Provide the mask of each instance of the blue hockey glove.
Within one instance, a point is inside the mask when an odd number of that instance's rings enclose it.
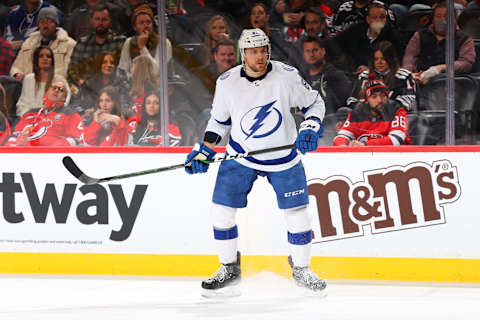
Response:
[[[185,163],[185,171],[190,174],[203,173],[207,172],[209,165],[210,164],[202,162],[202,160],[209,160],[213,158],[216,152],[208,147],[203,143],[196,144],[191,152],[187,155],[187,159]]]
[[[318,139],[322,137],[323,128],[322,124],[320,120],[315,118],[316,119],[308,119],[304,121],[300,124],[300,127],[296,142],[297,149],[303,154],[307,152],[316,150],[318,145]]]

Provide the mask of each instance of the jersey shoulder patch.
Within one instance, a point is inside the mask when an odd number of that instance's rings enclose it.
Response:
[[[291,72],[297,70],[293,67],[285,64],[282,64],[282,68],[286,71]]]
[[[219,80],[224,80],[228,78],[231,74],[231,71],[227,71],[225,72],[219,76]]]

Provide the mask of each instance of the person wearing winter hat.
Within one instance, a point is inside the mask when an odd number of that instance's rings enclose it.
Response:
[[[367,82],[364,88],[366,100],[356,108],[349,113],[346,120],[334,139],[333,145],[338,146],[351,146],[394,145],[411,144],[410,138],[408,132],[408,125],[407,112],[401,103],[388,99],[388,90],[385,84],[380,79],[374,79]]]
[[[136,33],[136,35],[128,38],[123,45],[119,64],[118,68],[125,71],[128,75],[131,72],[132,60],[139,55],[151,57],[153,61],[157,61],[154,58],[159,56],[160,47],[158,46],[159,40],[158,34],[154,30],[154,15],[152,10],[147,4],[143,4],[135,8],[131,20],[132,26]],[[165,38],[165,43],[167,50],[167,62],[172,58],[172,47],[169,40]]]
[[[23,81],[25,76],[33,71],[33,65],[32,60],[33,52],[40,46],[47,46],[51,48],[55,57],[54,73],[66,77],[68,67],[73,50],[77,42],[69,37],[68,33],[62,28],[59,25],[58,13],[55,7],[44,7],[39,11],[38,18],[38,30],[30,35],[23,44],[14,62],[10,71],[10,75],[19,81]]]
[[[53,7],[49,2],[41,0],[22,0],[17,8],[10,12],[5,22],[4,38],[11,43],[14,50],[18,50],[22,44],[24,40],[34,32],[38,30],[37,24],[38,20],[38,16],[41,9],[47,7]],[[59,22],[61,18],[60,12],[57,12],[57,18]]]

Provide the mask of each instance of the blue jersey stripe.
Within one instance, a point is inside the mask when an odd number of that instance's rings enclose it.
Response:
[[[216,119],[214,120],[217,121],[219,124],[229,126],[232,124],[231,118],[227,119],[227,120],[223,122]]]

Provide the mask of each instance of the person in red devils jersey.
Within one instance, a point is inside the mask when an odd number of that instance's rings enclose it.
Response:
[[[108,86],[100,90],[96,106],[89,123],[85,119],[85,125],[86,123],[84,138],[85,143],[89,145],[106,146],[124,146],[128,141],[129,127],[121,110],[120,95],[116,88]]]
[[[141,114],[136,114],[128,119],[127,121],[130,127],[130,136],[128,144],[130,145],[147,146],[160,146],[162,142],[161,117],[160,112],[160,95],[156,92],[146,93],[141,110]],[[177,146],[180,142],[182,137],[179,128],[175,124],[171,123],[169,125],[169,146]]]
[[[408,126],[407,113],[405,109],[399,102],[388,99],[388,90],[385,84],[380,80],[375,79],[368,81],[365,85],[365,93],[366,101],[349,113],[346,120],[334,139],[333,145],[338,146],[392,145],[411,144],[408,132]]]
[[[12,135],[6,142],[6,146],[74,146],[83,142],[83,120],[79,114],[64,105],[69,93],[68,85],[66,81],[57,81],[50,86],[45,95],[42,107],[30,110],[22,116],[16,126]]]

